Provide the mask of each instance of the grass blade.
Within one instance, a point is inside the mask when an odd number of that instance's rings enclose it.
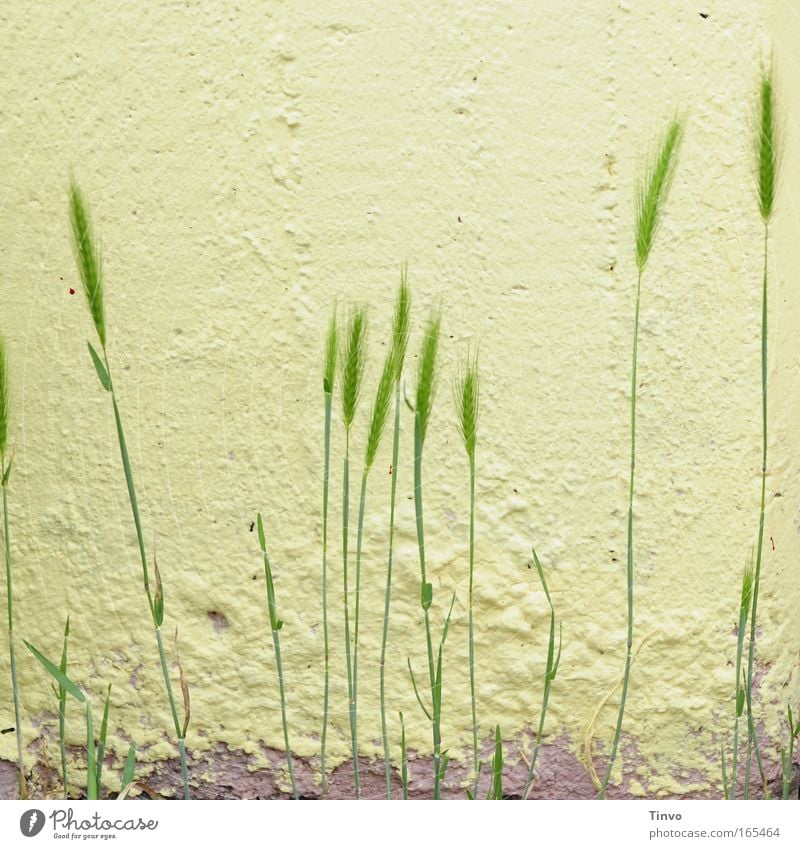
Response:
[[[409,795],[409,786],[408,763],[406,737],[404,719],[401,711],[399,715],[401,728],[401,779],[403,799],[408,801]]]
[[[477,428],[479,409],[480,384],[477,357],[468,358],[466,366],[455,386],[456,407],[462,436],[469,463],[470,476],[469,566],[468,613],[468,653],[472,722],[474,787],[473,796],[477,799],[479,775],[478,728],[477,711],[474,640],[474,576],[475,554],[475,501]]]
[[[3,532],[6,573],[7,629],[8,638],[10,672],[14,709],[18,767],[18,783],[20,799],[26,799],[28,795],[24,766],[19,684],[17,679],[15,644],[13,630],[14,615],[13,608],[13,576],[10,540],[8,502],[8,487],[12,465],[11,458],[6,464],[6,454],[8,447],[9,419],[9,398],[7,361],[4,337],[0,334],[0,484],[3,494]]]
[[[111,394],[115,422],[128,494],[135,527],[142,569],[143,585],[156,636],[159,658],[171,714],[175,729],[182,770],[185,800],[190,798],[185,740],[181,737],[181,729],[160,629],[163,619],[163,589],[160,585],[160,574],[157,578],[161,593],[157,610],[150,587],[148,565],[134,480],[117,399],[109,366],[106,343],[106,329],[103,302],[103,281],[101,259],[94,238],[85,201],[73,178],[70,187],[70,218],[73,237],[73,246],[79,271],[97,334],[101,344],[102,356],[89,344],[90,353],[98,376],[104,389]]]
[[[95,748],[93,719],[91,703],[87,700],[86,705],[86,729],[87,771],[87,797],[90,801],[99,799],[99,791],[97,771],[96,749]]]
[[[384,600],[384,609],[380,664],[380,696],[381,726],[384,754],[384,764],[387,794],[387,798],[392,798],[392,776],[386,706],[385,678],[391,602],[394,555],[395,515],[396,509],[399,456],[401,395],[401,381],[409,335],[411,299],[407,276],[407,265],[401,267],[401,282],[395,305],[393,328],[393,349],[395,400],[392,452],[392,460],[390,469],[391,481],[388,554]]]
[[[45,669],[55,680],[58,685],[62,687],[71,695],[81,703],[86,703],[87,699],[82,690],[57,666],[44,655],[40,651],[27,641],[23,640],[26,646],[29,650]]]
[[[109,684],[105,701],[97,752],[96,780],[99,794],[101,786],[101,779],[106,746],[111,689],[111,684]]]
[[[326,758],[330,681],[330,667],[328,617],[328,526],[332,406],[338,347],[338,336],[336,312],[335,307],[329,322],[326,343],[326,354],[323,381],[325,421],[324,430],[323,516],[322,591],[324,671],[323,704],[323,721],[320,742],[320,756],[321,790],[323,798],[327,795],[328,783],[326,764]]]
[[[348,569],[349,561],[349,525],[350,503],[349,483],[350,471],[350,433],[361,394],[366,361],[366,337],[367,325],[366,312],[361,308],[351,313],[346,334],[340,356],[342,410],[345,429],[345,452],[343,474],[342,538],[344,625],[349,714],[355,795],[360,798],[360,786],[357,727],[355,707],[354,680],[350,618],[349,581]]]
[[[258,534],[259,542],[264,561],[265,577],[267,591],[269,618],[272,633],[278,679],[285,750],[288,772],[291,784],[293,798],[297,799],[299,795],[293,767],[289,738],[285,683],[281,656],[280,633],[284,623],[277,615],[275,590],[270,562],[267,552],[262,515],[258,513],[257,518]]]
[[[497,724],[495,738],[495,749],[492,761],[492,776],[489,791],[487,796],[487,800],[503,800],[503,781],[502,777],[503,761],[503,755],[501,734],[499,725]]]
[[[763,224],[763,255],[761,339],[762,433],[761,493],[755,563],[752,585],[752,598],[746,680],[748,746],[745,767],[745,798],[749,797],[751,758],[755,755],[765,793],[768,789],[761,759],[752,702],[754,683],[754,669],[757,632],[757,618],[763,550],[768,462],[768,296],[769,228],[775,198],[778,152],[773,80],[771,70],[762,72],[758,102],[758,123],[753,143],[757,168],[759,209]]]
[[[536,764],[541,745],[552,684],[556,677],[561,655],[562,645],[562,623],[559,623],[559,637],[557,651],[555,647],[555,611],[549,591],[542,565],[536,552],[532,549],[533,562],[550,609],[549,637],[544,679],[543,692],[535,745],[531,756],[529,770],[523,794],[524,799],[528,799],[534,780]]]
[[[126,792],[134,780],[136,765],[136,745],[134,741],[131,741],[124,768],[122,780],[122,792]]]
[[[106,368],[100,357],[90,342],[86,342],[96,371],[101,384],[106,391],[110,392],[112,388],[110,377]]]
[[[678,121],[674,119],[669,126],[657,155],[639,180],[637,191],[635,249],[638,272],[636,288],[631,379],[630,420],[630,467],[627,524],[627,547],[626,570],[627,596],[627,633],[625,666],[617,720],[610,754],[604,778],[599,789],[598,798],[604,798],[614,765],[621,736],[633,657],[634,575],[634,479],[636,452],[636,426],[638,343],[642,277],[674,170],[682,131]]]
[[[66,742],[66,705],[67,689],[60,683],[58,689],[59,713],[59,741],[61,760],[64,795],[64,799],[68,797],[67,763]],[[68,656],[68,643],[70,624],[69,614],[66,620],[61,658],[59,668],[63,675],[67,676]]]

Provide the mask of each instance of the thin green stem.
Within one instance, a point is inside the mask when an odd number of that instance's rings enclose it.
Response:
[[[160,627],[156,626],[155,631],[161,667],[176,733],[177,745],[179,750],[184,790],[184,799],[191,799],[188,781],[188,772],[185,748],[185,742],[182,736],[182,731],[178,715],[169,672],[167,659],[165,651]]]
[[[155,616],[152,596],[149,583],[149,574],[145,547],[138,504],[130,462],[120,414],[115,392],[112,387],[111,395],[122,462],[125,474],[130,504],[135,526],[143,574],[143,583],[150,610],[151,616]],[[110,375],[107,358],[106,357],[106,369]]]
[[[362,475],[358,518],[356,560],[355,606],[353,635],[352,698],[350,702],[352,741],[354,756],[357,760],[358,744],[358,659],[360,615],[362,546],[366,499],[366,491],[369,468],[365,467]],[[357,798],[360,798],[360,785],[357,789]]]
[[[353,761],[354,783],[356,798],[360,798],[360,784],[356,729],[354,723],[353,665],[351,649],[351,638],[349,604],[348,559],[349,537],[349,464],[350,430],[346,428],[346,441],[343,471],[342,545],[344,613],[346,660],[348,687],[348,707],[351,735],[351,742]]]
[[[557,653],[555,646],[555,609],[549,591],[542,566],[534,549],[532,553],[535,566],[545,594],[550,610],[549,640],[545,671],[542,701],[535,745],[531,757],[528,775],[523,794],[524,799],[528,798],[531,790],[535,774],[536,764],[541,745],[552,683],[555,679],[560,662],[562,645],[561,624],[559,628],[559,641]]]
[[[387,799],[392,799],[392,773],[386,713],[385,672],[388,640],[392,582],[392,574],[394,549],[395,514],[399,451],[401,394],[399,380],[396,387],[392,455],[389,533],[389,544],[384,607],[383,628],[380,661],[380,698],[381,720]]]
[[[328,542],[328,514],[330,463],[330,449],[332,402],[332,392],[325,392],[324,465],[323,488],[323,546],[322,579],[323,632],[324,662],[323,722],[321,735],[320,758],[321,782],[321,789],[323,797],[327,794],[328,784],[326,766],[326,753],[329,703],[329,645],[327,588]]]
[[[66,709],[67,691],[63,684],[59,682],[58,694],[59,706],[59,738],[64,794],[64,798],[68,799],[67,759],[66,744]],[[70,624],[70,618],[68,614],[65,625],[63,645],[59,668],[62,674],[66,677],[68,662],[68,643]]]
[[[738,779],[738,750],[741,707],[739,703],[739,692],[741,685],[741,671],[744,636],[744,632],[746,628],[748,611],[740,608],[740,615],[738,625],[737,652],[735,669],[736,681],[736,712],[734,724],[733,747],[729,785],[730,789],[730,795],[726,794],[726,798],[736,798]]]
[[[748,748],[746,771],[745,798],[748,798],[751,759],[754,750],[763,781],[763,774],[752,708],[752,697],[754,681],[754,666],[757,631],[757,614],[762,560],[765,517],[768,440],[767,402],[768,398],[768,248],[769,224],[765,220],[764,229],[762,295],[761,360],[762,400],[762,447],[761,488],[758,533],[753,581],[752,606],[746,682],[748,723],[748,732],[751,744]]]
[[[0,457],[0,473],[2,477],[4,546],[6,569],[6,580],[8,625],[9,657],[15,717],[15,725],[18,759],[18,784],[21,799],[27,799],[27,785],[24,770],[23,747],[19,690],[16,668],[16,660],[13,633],[13,590],[12,563],[10,545],[7,489],[8,481],[7,470],[4,457]]]
[[[292,761],[288,730],[288,723],[286,703],[285,685],[280,646],[280,638],[278,630],[272,630],[279,684],[283,732],[286,754],[287,766],[292,788],[292,794],[296,800],[299,796]]]
[[[406,739],[404,719],[402,712],[400,712],[401,736],[401,779],[403,799],[408,801],[409,795],[409,787],[408,764]]]
[[[136,530],[142,568],[144,588],[156,635],[161,666],[170,708],[175,728],[177,745],[179,752],[183,782],[184,799],[191,798],[188,780],[188,770],[186,750],[169,673],[168,665],[161,635],[159,623],[149,582],[149,573],[141,523],[132,470],[129,458],[120,412],[112,382],[111,395],[120,450],[133,517]],[[111,374],[106,353],[104,349],[104,356],[107,373]]]
[[[440,750],[441,746],[440,727],[440,712],[436,710],[437,698],[436,675],[429,613],[432,596],[432,588],[427,581],[424,536],[424,519],[422,485],[422,462],[423,440],[420,424],[419,413],[415,417],[414,490],[417,535],[421,578],[421,599],[424,615],[432,706],[432,726],[434,769],[434,799],[440,799]]]
[[[633,506],[636,447],[636,413],[637,391],[638,339],[642,272],[640,267],[637,277],[632,360],[630,427],[631,436],[629,493],[627,523],[627,620],[626,659],[618,714],[614,737],[605,775],[598,795],[600,799],[604,798],[614,765],[621,736],[632,662],[633,628],[634,540]]]
[[[473,611],[474,593],[475,515],[475,493],[476,471],[475,455],[473,451],[470,455],[470,515],[469,538],[469,581],[468,604],[468,644],[472,722],[473,750],[474,790],[475,799],[477,798],[479,778],[480,773],[478,759],[478,730],[476,692],[474,641],[474,626]]]
[[[293,798],[298,799],[298,791],[295,779],[291,755],[291,749],[289,740],[285,685],[280,645],[280,631],[285,623],[278,617],[276,597],[272,572],[267,551],[263,520],[259,512],[257,519],[259,542],[264,562],[265,581],[268,605],[268,613],[273,640],[278,678],[285,751]]]

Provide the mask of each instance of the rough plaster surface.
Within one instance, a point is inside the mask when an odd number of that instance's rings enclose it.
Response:
[[[114,683],[111,748],[121,761],[133,736],[157,790],[175,788],[177,770],[109,407],[84,348],[91,331],[68,243],[65,185],[71,167],[91,199],[105,257],[110,345],[148,541],[156,541],[167,597],[167,633],[177,625],[193,702],[189,747],[197,796],[270,796],[284,791],[279,710],[258,549],[251,524],[258,509],[266,516],[281,610],[293,747],[308,776],[318,752],[322,671],[320,604],[321,347],[332,301],[370,303],[373,391],[400,261],[410,261],[416,329],[431,307],[443,306],[442,384],[427,445],[426,521],[436,623],[453,588],[456,616],[447,646],[443,732],[457,775],[470,740],[466,655],[467,479],[447,385],[469,345],[480,345],[483,388],[477,491],[477,669],[483,734],[499,723],[509,744],[509,782],[520,776],[517,748],[537,714],[547,635],[547,606],[526,559],[537,546],[565,632],[562,668],[552,696],[537,796],[591,796],[587,752],[601,764],[612,737],[624,652],[625,518],[630,338],[633,303],[632,187],[641,156],[676,109],[686,116],[687,132],[673,191],[645,281],[641,317],[636,576],[636,658],[622,746],[624,781],[616,795],[718,795],[718,746],[729,737],[738,578],[756,534],[759,481],[760,236],[747,149],[752,96],[760,58],[774,40],[787,152],[773,238],[769,496],[760,616],[759,703],[766,741],[778,740],[786,701],[798,704],[800,365],[795,197],[800,87],[791,52],[800,32],[787,3],[747,0],[692,2],[475,3],[351,2],[80,4],[59,0],[0,15],[7,70],[0,79],[1,327],[9,343],[16,456],[10,501],[19,635],[56,655],[66,612],[72,612],[72,674],[99,699],[107,681]],[[388,680],[392,738],[398,755],[398,710],[407,718],[415,792],[424,793],[430,733],[408,686],[406,657],[421,668],[423,655],[407,429],[402,444],[398,554]],[[389,477],[386,445],[371,480],[366,528],[360,705],[362,752],[370,790],[380,785],[377,679]],[[41,761],[43,739],[55,764],[52,694],[39,667],[20,658],[28,768]],[[334,618],[331,756],[334,793],[348,795],[346,687],[339,618]],[[13,725],[6,651],[0,652],[0,727]],[[336,436],[331,486],[340,487],[341,440]],[[339,566],[332,561],[332,602],[339,617]],[[0,736],[0,757],[14,759],[13,733]],[[71,711],[70,742],[80,744],[80,718]],[[10,793],[7,766],[0,762],[0,792]]]

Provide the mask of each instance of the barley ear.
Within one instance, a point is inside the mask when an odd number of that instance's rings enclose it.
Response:
[[[366,360],[366,340],[367,320],[365,310],[359,309],[351,313],[346,334],[340,355],[341,383],[341,390],[344,422],[347,430],[352,426],[361,393]]]
[[[326,353],[323,386],[324,392],[329,395],[333,393],[335,379],[338,344],[338,337],[336,308],[334,307],[329,322],[326,340]]]
[[[468,457],[474,460],[476,444],[480,389],[479,390],[479,376],[477,355],[467,360],[462,372],[455,385],[455,395],[461,433]]]
[[[94,238],[90,219],[84,197],[73,178],[70,187],[70,209],[73,237],[73,244],[80,274],[92,317],[102,348],[106,348],[106,338],[103,297],[102,263]]]
[[[420,443],[424,443],[425,438],[434,400],[437,380],[436,365],[440,333],[441,317],[438,313],[429,320],[425,333],[418,365],[417,376],[416,407],[415,411],[419,427]]]
[[[370,469],[374,462],[387,419],[392,397],[392,392],[395,385],[395,358],[391,349],[387,354],[373,405],[365,454],[365,468]]]
[[[408,345],[410,321],[411,293],[408,283],[408,268],[406,262],[401,268],[400,285],[395,303],[393,323],[392,352],[394,363],[394,381],[400,381]]]
[[[651,250],[654,238],[658,225],[662,206],[667,194],[673,174],[682,132],[681,124],[673,119],[664,137],[657,155],[644,172],[637,184],[636,201],[636,256],[637,266],[640,272],[644,269]]]
[[[768,223],[772,214],[775,194],[778,162],[778,143],[774,101],[774,85],[771,67],[769,71],[763,71],[759,87],[758,114],[753,143],[756,162],[760,214],[764,222]]]

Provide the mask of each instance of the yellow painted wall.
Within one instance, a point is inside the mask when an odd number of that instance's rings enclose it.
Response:
[[[537,713],[547,627],[546,601],[527,565],[531,544],[540,552],[564,629],[563,664],[551,698],[547,740],[577,757],[598,707],[618,683],[623,668],[629,375],[635,268],[632,245],[633,183],[643,157],[677,109],[687,124],[679,167],[644,283],[641,318],[636,583],[636,658],[626,718],[623,762],[633,793],[718,792],[718,746],[730,737],[738,581],[757,529],[760,461],[760,231],[748,146],[758,64],[774,44],[786,151],[772,244],[771,461],[758,651],[765,733],[775,739],[787,700],[798,706],[800,378],[797,212],[800,88],[795,53],[800,24],[788,3],[747,0],[596,2],[209,2],[127,4],[49,0],[0,12],[5,71],[0,76],[0,327],[8,340],[16,459],[10,495],[19,636],[57,656],[64,616],[72,613],[73,674],[99,698],[106,681],[113,682],[113,747],[122,756],[132,735],[150,760],[174,755],[110,408],[85,351],[92,331],[68,241],[66,189],[71,168],[90,199],[105,258],[110,349],[149,543],[156,542],[167,593],[167,632],[177,624],[193,701],[188,747],[196,758],[221,742],[263,764],[262,748],[283,745],[260,561],[251,521],[265,512],[281,611],[293,746],[300,757],[317,754],[321,692],[320,530],[323,335],[333,301],[370,305],[369,396],[377,379],[401,261],[408,259],[414,295],[414,355],[425,316],[440,303],[443,310],[442,378],[427,447],[426,534],[438,610],[455,587],[455,621],[447,647],[444,738],[455,758],[470,751],[466,655],[467,472],[448,386],[469,346],[480,346],[483,388],[478,465],[478,706],[485,738],[499,722],[508,741],[518,740]],[[423,665],[407,426],[402,445],[399,547],[389,680],[394,741],[398,708],[408,718],[410,747],[427,753],[430,733],[409,689],[405,657]],[[361,702],[363,754],[378,757],[377,665],[386,543],[389,444],[385,441],[369,491],[362,637]],[[53,732],[54,699],[43,673],[19,647],[29,765],[42,755],[36,739]],[[331,759],[344,761],[348,743],[338,561],[333,560],[334,634]],[[610,743],[617,711],[613,694],[593,722],[597,747]],[[0,652],[1,725],[13,725],[6,650]],[[339,492],[341,444],[338,430],[331,485]],[[0,735],[0,758],[15,758],[13,734]],[[70,738],[79,744],[81,727],[74,708]],[[332,514],[334,552],[339,543],[338,510]]]

